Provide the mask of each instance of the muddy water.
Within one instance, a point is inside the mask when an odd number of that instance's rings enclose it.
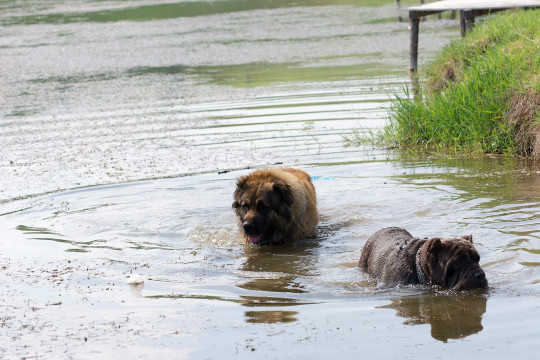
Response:
[[[0,1],[0,49],[4,86],[1,93],[0,206],[1,358],[252,358],[296,358],[300,353],[310,357],[422,358],[468,356],[482,358],[535,357],[540,333],[540,168],[522,161],[502,159],[441,159],[371,146],[347,148],[344,136],[384,126],[390,94],[400,92],[406,80],[408,37],[406,25],[394,22],[395,5],[355,1],[188,1],[56,2]],[[423,287],[380,288],[356,267],[362,245],[374,231],[389,225],[406,227],[415,236],[472,234],[490,285],[489,291],[457,294]],[[242,243],[231,208],[235,179],[256,167],[280,163],[301,167],[312,174],[317,191],[321,218],[317,239],[280,247],[247,247]],[[459,34],[456,22],[434,20],[422,24],[422,57],[429,59],[437,48]],[[132,274],[140,275],[145,283],[127,284]]]

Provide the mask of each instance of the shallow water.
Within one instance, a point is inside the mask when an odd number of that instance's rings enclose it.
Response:
[[[472,159],[444,159],[375,147],[345,147],[344,135],[384,126],[390,94],[400,92],[407,79],[407,25],[394,22],[394,3],[378,7],[362,1],[324,2],[253,1],[183,2],[52,2],[46,6],[38,2],[0,1],[2,75],[9,85],[4,91],[1,124],[0,281],[2,285],[0,325],[1,358],[222,358],[237,357],[294,358],[301,354],[312,357],[422,358],[468,356],[481,358],[536,357],[540,320],[540,167],[521,161],[496,158]],[[381,290],[356,266],[362,246],[370,235],[384,226],[402,226],[418,237],[472,234],[490,285],[489,291],[458,294],[417,286]],[[321,217],[317,239],[279,247],[245,247],[237,229],[231,205],[235,179],[256,167],[280,163],[301,167],[314,177]],[[455,22],[445,20],[422,23],[425,58],[459,32]],[[131,274],[142,274],[144,284],[126,284]]]

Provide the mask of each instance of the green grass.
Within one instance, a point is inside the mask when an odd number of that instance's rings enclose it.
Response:
[[[421,87],[418,95],[414,99],[408,91],[404,97],[397,97],[390,111],[390,121],[384,132],[385,140],[402,146],[415,146],[480,154],[489,153],[531,156],[540,160],[540,10],[513,12],[496,16],[478,25],[465,37],[446,46],[427,70],[425,83]]]

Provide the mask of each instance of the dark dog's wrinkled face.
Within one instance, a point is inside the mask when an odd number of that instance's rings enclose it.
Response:
[[[435,283],[443,285],[449,289],[456,290],[467,290],[487,288],[488,284],[484,271],[479,266],[480,257],[472,243],[472,236],[469,235],[458,238],[454,238],[444,239],[436,238],[428,240],[427,261],[432,281]]]
[[[234,194],[234,201],[232,205],[236,213],[239,225],[243,231],[246,238],[251,243],[260,245],[269,244],[277,244],[285,241],[283,234],[286,233],[286,229],[291,218],[291,205],[293,201],[292,194],[290,188],[287,184],[273,181],[271,182],[251,181],[250,176],[238,179],[237,187]]]

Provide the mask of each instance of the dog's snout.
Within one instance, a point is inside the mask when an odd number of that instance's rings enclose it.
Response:
[[[247,233],[252,232],[255,228],[255,224],[253,222],[249,222],[247,221],[243,223],[243,229],[245,233]]]
[[[474,277],[478,279],[482,279],[485,278],[485,274],[484,271],[480,270],[474,273]]]

